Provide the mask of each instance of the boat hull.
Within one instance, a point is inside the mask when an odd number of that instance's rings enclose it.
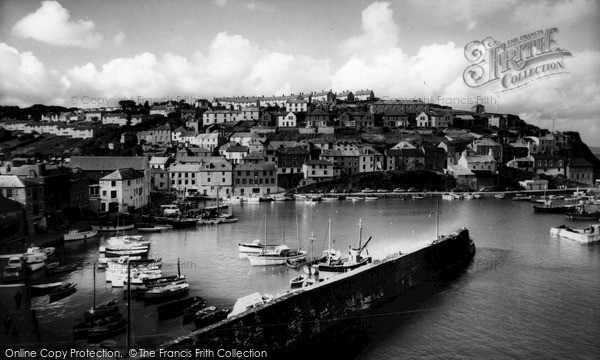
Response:
[[[91,230],[89,231],[81,232],[64,234],[64,241],[69,241],[82,240],[94,237],[98,234],[98,230]]]
[[[566,227],[559,227],[551,228],[550,232],[552,235],[576,241],[585,244],[592,243],[600,241],[600,225],[592,225],[594,231],[590,231],[589,229],[573,229]]]
[[[287,261],[296,260],[306,259],[307,254],[306,252],[293,256],[279,257],[281,256],[264,256],[261,254],[248,254],[248,258],[252,266],[270,266],[285,265]]]
[[[115,232],[129,230],[134,229],[134,224],[116,225],[93,224],[92,224],[92,229],[101,232]]]
[[[275,298],[267,304],[252,309],[159,346],[165,350],[204,348],[227,348],[265,350],[271,356],[278,354],[290,354],[295,351],[306,350],[306,344],[330,344],[329,338],[334,338],[336,327],[341,327],[339,321],[364,313],[404,293],[411,288],[432,278],[466,266],[475,255],[475,246],[470,239],[468,230],[464,229],[450,236],[436,240],[429,246],[411,253],[403,254],[396,253],[355,270]]]

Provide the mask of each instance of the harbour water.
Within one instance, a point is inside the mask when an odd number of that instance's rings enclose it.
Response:
[[[468,228],[477,246],[476,258],[465,271],[450,279],[426,284],[412,294],[387,305],[364,326],[368,328],[354,354],[359,359],[417,358],[600,358],[600,245],[584,245],[550,236],[549,228],[563,223],[582,228],[589,223],[571,223],[561,214],[534,214],[531,203],[492,199],[439,201],[440,235],[464,226]],[[203,296],[211,306],[231,307],[238,298],[254,292],[276,294],[289,289],[289,280],[297,275],[297,271],[283,267],[251,267],[248,260],[238,258],[237,243],[265,238],[265,215],[267,219],[267,240],[269,244],[284,243],[296,248],[298,237],[302,249],[310,251],[309,237],[314,234],[313,251],[318,254],[327,247],[327,223],[331,218],[334,247],[344,252],[349,246],[358,244],[358,219],[363,221],[363,243],[370,235],[369,252],[376,260],[396,251],[407,252],[429,244],[436,236],[436,199],[420,200],[382,199],[375,201],[340,201],[309,204],[300,201],[234,205],[231,210],[240,221],[236,223],[179,230],[145,235],[152,241],[150,257],[163,259],[163,274],[176,274],[178,257],[191,288],[190,295]],[[37,275],[36,282],[55,281],[75,281],[79,285],[76,293],[60,301],[49,304],[47,297],[33,298],[32,305],[37,311],[43,344],[53,347],[86,347],[85,342],[72,343],[71,327],[81,321],[83,311],[92,305],[92,263],[98,258],[98,246],[104,243],[101,238],[66,244],[58,250],[61,263],[77,262],[82,268],[70,274],[46,279],[44,275]],[[143,302],[133,301],[133,345],[137,348],[151,348],[195,329],[193,324],[182,326],[181,319],[157,320],[156,305],[144,306]],[[113,288],[104,281],[104,273],[97,272],[97,302],[119,296],[123,314],[125,309],[121,288]],[[124,345],[126,336],[122,335],[106,343],[118,347]]]

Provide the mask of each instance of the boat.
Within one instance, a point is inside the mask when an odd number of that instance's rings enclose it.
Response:
[[[192,297],[179,298],[173,301],[162,304],[157,307],[158,318],[161,320],[175,317],[179,316],[183,314],[185,316],[187,309],[195,305],[195,304],[204,303],[204,305],[196,309],[191,315],[193,321],[193,316],[196,311],[203,308],[207,302],[199,296],[194,296]]]
[[[233,196],[226,198],[225,203],[226,204],[228,204],[241,203],[245,201],[245,198],[240,196]]]
[[[32,271],[38,271],[46,266],[46,261],[48,256],[46,251],[39,247],[35,247],[33,246],[28,248],[26,252],[23,256],[23,259],[27,268]]]
[[[306,259],[307,255],[307,251],[299,251],[291,250],[288,246],[284,245],[278,245],[271,250],[265,251],[258,253],[251,253],[247,254],[249,260],[252,266],[265,266],[284,265],[289,260],[293,260]]]
[[[287,201],[294,200],[294,198],[295,197],[284,194],[276,194],[271,196],[274,201]]]
[[[194,321],[196,328],[201,328],[218,322],[227,318],[227,316],[230,312],[230,309],[219,309],[217,310],[207,311],[204,313],[201,312],[205,310],[201,310],[197,315],[196,313]]]
[[[455,199],[453,195],[450,193],[446,193],[442,194],[442,199],[445,200],[453,200]]]
[[[310,196],[305,199],[305,202],[310,203],[316,203],[321,201],[322,199],[322,197],[320,196]]]
[[[52,292],[53,290],[58,288],[63,285],[63,282],[52,282],[54,283],[39,284],[30,286],[31,294],[33,296],[39,296],[46,295]]]
[[[497,199],[504,199],[506,197],[506,193],[497,193],[499,194],[495,194],[494,197]]]
[[[147,256],[149,250],[148,247],[123,247],[119,248],[115,248],[105,249],[104,253],[106,257],[111,257],[134,256]]]
[[[417,200],[424,199],[424,196],[420,195],[413,195],[410,197],[414,200]]]
[[[253,195],[246,198],[246,202],[251,203],[270,202],[274,200],[269,196],[258,194],[253,194]]]
[[[135,225],[132,223],[107,222],[102,222],[100,223],[92,223],[92,229],[101,232],[116,232],[134,229]]]
[[[349,200],[354,201],[352,202],[356,201],[359,201],[364,200],[364,197],[360,196],[347,196],[346,199]]]
[[[587,244],[600,241],[600,224],[592,224],[588,228],[582,229],[571,228],[567,226],[563,225],[558,227],[551,228],[550,233],[555,236],[561,237],[572,240],[582,243]]]
[[[87,335],[88,339],[88,343],[96,343],[113,337],[119,334],[126,332],[127,324],[127,320],[121,318],[113,322],[103,325],[94,327],[88,330],[88,334]]]
[[[150,233],[167,231],[173,229],[173,226],[169,224],[138,224],[136,227],[138,232]]]
[[[303,275],[299,275],[290,280],[290,284],[291,288],[303,287],[302,286],[302,285],[307,278],[307,277]]]
[[[170,285],[154,288],[149,290],[144,293],[144,299],[146,302],[151,301],[159,301],[181,297],[185,296],[189,291],[189,284],[183,283],[179,284]]]
[[[380,198],[376,196],[365,196],[364,200],[365,199],[367,201],[372,201],[377,200]]]
[[[70,263],[72,264],[61,265],[51,268],[47,268],[46,271],[47,273],[54,274],[64,273],[72,271],[78,268],[78,265],[74,263]]]
[[[113,315],[113,314],[118,313],[119,309],[117,305],[117,298],[113,298],[99,305],[93,307],[84,311],[84,317],[86,321],[92,321],[96,319],[102,318]]]
[[[76,230],[71,230],[66,234],[64,234],[63,239],[64,237],[64,241],[70,241],[81,240],[90,238],[95,237],[98,233],[98,231],[93,229],[92,230],[82,231],[75,229]]]
[[[533,198],[534,197],[530,195],[518,194],[511,200],[516,201],[531,201]]]
[[[574,208],[576,206],[574,205],[553,205],[551,200],[547,200],[541,205],[537,204],[533,204],[534,212],[541,213],[565,213],[569,210]]]
[[[371,241],[372,237],[367,240],[363,246],[362,241],[362,220],[359,220],[359,232],[358,247],[356,248],[349,247],[349,258],[341,258],[333,261],[332,256],[328,256],[326,263],[318,263],[318,269],[320,276],[326,277],[350,271],[371,263],[372,259],[367,252],[367,256],[362,256],[363,251],[365,251],[368,244]],[[332,250],[331,245],[331,232],[329,228],[329,243],[330,255]]]
[[[474,193],[473,196],[474,199],[479,199],[483,196],[479,193]]]
[[[296,259],[294,260],[288,260],[286,261],[286,265],[290,268],[294,269],[298,269],[299,268],[307,262],[307,260],[305,259]]]
[[[335,201],[340,200],[340,197],[338,196],[326,195],[322,197],[322,201]]]
[[[575,211],[570,211],[566,213],[567,218],[571,220],[575,220],[586,221],[592,220],[592,221],[600,219],[600,206],[596,205],[592,205],[582,204],[584,205],[579,205],[574,208]]]
[[[46,272],[51,271],[58,267],[61,264],[58,262],[50,262],[52,263],[47,263],[46,268],[45,266]]]
[[[468,193],[464,195],[464,199],[466,200],[470,200],[474,199],[474,195],[470,193]]]
[[[60,286],[52,290],[49,294],[49,298],[50,302],[52,302],[57,301],[66,297],[72,294],[76,291],[76,287],[77,283],[73,282],[69,282],[67,283],[61,284]]]
[[[198,298],[195,302],[188,306],[183,309],[183,324],[187,324],[195,319],[195,314],[206,307],[206,302],[203,298]]]
[[[109,325],[113,323],[120,322],[124,320],[122,314],[117,312],[110,315],[103,317],[98,318],[91,320],[87,320],[74,326],[73,327],[73,339],[76,340],[87,338],[90,330],[97,327],[101,327]]]
[[[467,229],[462,229],[446,236],[440,236],[422,248],[407,253],[395,251],[387,256],[355,270],[320,282],[315,282],[310,286],[276,295],[270,302],[232,316],[211,326],[201,328],[193,333],[159,345],[165,351],[181,349],[182,344],[202,344],[203,348],[220,348],[225,344],[230,348],[260,348],[269,345],[269,354],[295,354],[299,351],[306,350],[306,344],[324,343],[331,344],[338,338],[339,331],[346,323],[330,320],[354,317],[370,316],[374,310],[400,296],[411,296],[411,290],[421,284],[445,275],[456,274],[470,263],[475,255],[476,249]]]
[[[312,278],[307,278],[309,279],[306,279],[302,282],[301,287],[306,288],[312,286],[316,283],[316,280]]]
[[[463,199],[463,195],[458,193],[452,193],[450,194],[454,197],[453,198],[458,200]]]

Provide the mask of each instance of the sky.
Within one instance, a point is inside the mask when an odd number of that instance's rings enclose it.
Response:
[[[0,0],[0,105],[28,106],[37,103],[79,107],[118,106],[118,100],[124,98],[137,100],[211,98],[218,96],[269,96],[331,89],[335,92],[372,89],[377,97],[388,99],[419,99],[467,110],[478,101],[489,111],[515,114],[531,124],[550,129],[579,131],[587,145],[600,147],[600,2],[593,0],[500,1],[480,0],[434,1],[316,1],[269,0],[145,1],[44,1]],[[498,81],[478,87],[467,86],[463,77],[466,68],[472,64],[464,54],[467,44],[490,37],[501,43],[536,31],[557,28],[553,35],[554,45],[571,53],[559,59],[564,65],[561,72],[506,91]]]

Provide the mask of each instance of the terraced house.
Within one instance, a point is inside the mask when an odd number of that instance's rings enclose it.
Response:
[[[233,191],[233,195],[248,196],[255,194],[265,195],[278,192],[277,179],[277,165],[270,163],[265,163],[263,164],[240,164],[235,166],[233,170],[233,178],[234,182]]]

